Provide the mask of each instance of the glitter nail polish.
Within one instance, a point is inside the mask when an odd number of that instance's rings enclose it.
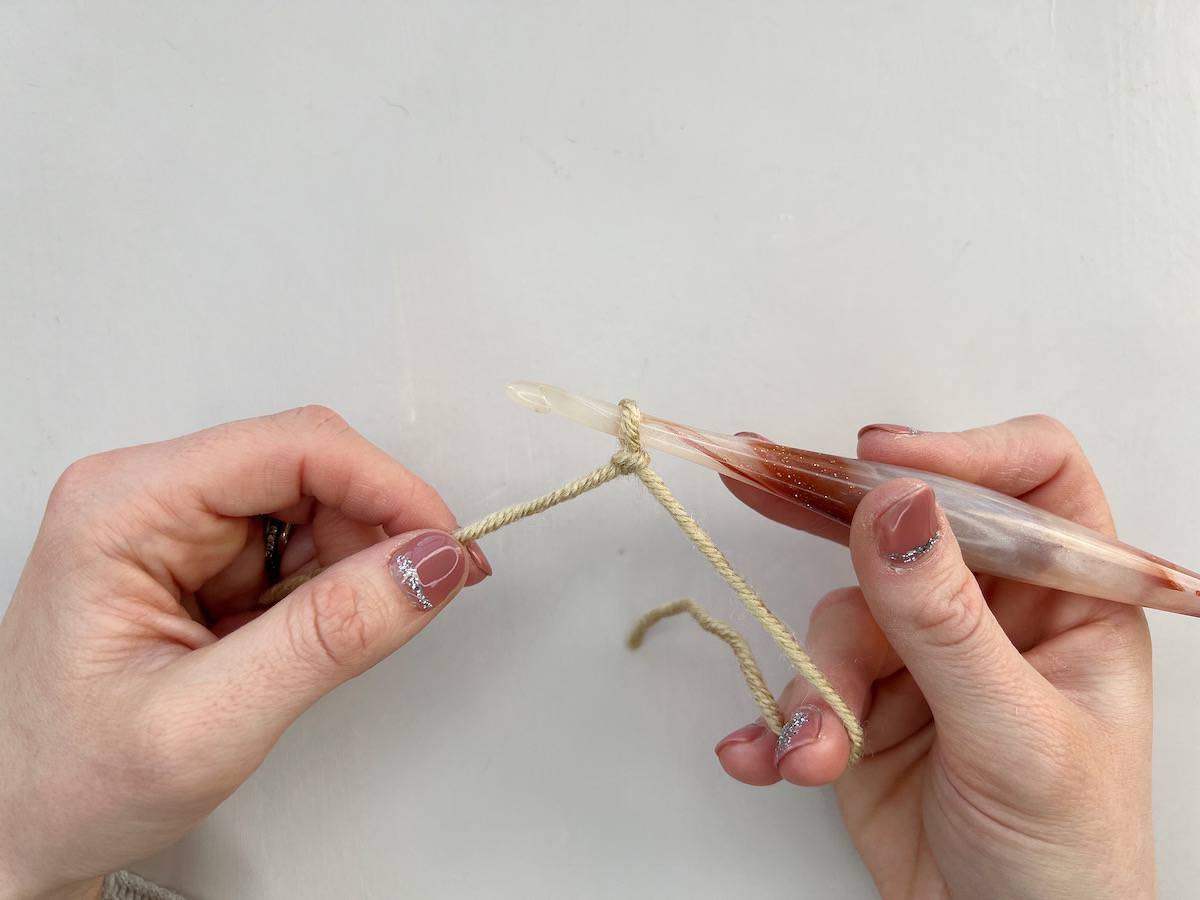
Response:
[[[466,551],[453,537],[442,532],[428,531],[395,549],[388,562],[389,571],[411,603],[420,610],[430,610],[446,601],[458,591],[464,580],[467,567]]]
[[[817,706],[807,705],[798,708],[783,726],[782,732],[777,739],[774,758],[777,765],[789,752],[812,743],[820,733],[821,725],[821,711]]]

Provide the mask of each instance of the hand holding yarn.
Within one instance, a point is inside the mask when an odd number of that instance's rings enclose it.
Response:
[[[783,740],[756,724],[731,733],[716,748],[721,763],[733,778],[757,786],[783,780],[803,786],[833,783],[847,828],[884,897],[1037,897],[1137,898],[1153,896],[1155,880],[1150,812],[1151,673],[1149,636],[1144,613],[1135,606],[970,573],[932,489],[919,481],[899,478],[869,492],[857,510],[847,538],[860,586],[835,591],[816,604],[805,645],[864,726],[866,756],[846,772],[847,737],[806,683],[796,680],[780,699],[794,726]],[[1077,442],[1061,424],[1037,415],[963,433],[919,433],[893,425],[865,428],[858,447],[861,458],[940,473],[1001,491],[1110,535],[1116,533],[1101,487]],[[813,522],[803,511],[738,482],[726,483],[738,497],[770,518],[807,530]]]

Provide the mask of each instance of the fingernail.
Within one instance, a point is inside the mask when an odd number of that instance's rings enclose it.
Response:
[[[887,423],[873,423],[865,426],[860,429],[857,436],[861,438],[865,434],[869,431],[873,430],[877,430],[892,434],[907,435],[911,436],[919,434],[920,432],[909,426]]]
[[[785,724],[781,733],[777,739],[774,757],[776,765],[789,753],[816,740],[821,728],[821,710],[814,706],[802,706],[796,710]]]
[[[898,499],[877,518],[875,525],[876,540],[879,551],[887,560],[896,563],[911,563],[934,547],[940,538],[939,525],[935,495],[930,487],[923,485]]]
[[[770,441],[765,436],[756,432],[748,431],[740,431],[735,433],[735,436],[748,437],[764,441]]]
[[[756,722],[742,727],[723,738],[716,746],[714,752],[719,756],[724,749],[729,746],[753,742],[763,735],[767,730],[764,724]]]
[[[448,534],[430,530],[396,549],[388,561],[388,569],[410,601],[420,610],[429,610],[449,599],[461,585],[467,565],[466,553],[461,544]]]
[[[491,565],[485,554],[476,541],[471,541],[466,546],[467,551],[478,568],[483,572],[485,576],[491,576],[493,572]]]

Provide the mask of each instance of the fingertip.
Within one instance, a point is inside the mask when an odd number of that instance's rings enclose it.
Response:
[[[909,426],[890,423],[873,423],[864,426],[858,431],[857,436],[860,440],[865,436],[873,435],[878,436],[898,436],[909,437],[916,436],[922,433]]]
[[[890,463],[934,471],[940,471],[939,467],[946,452],[946,433],[918,431],[899,426],[902,430],[886,430],[879,426],[867,426],[859,432],[856,452],[860,459]]]
[[[762,489],[720,473],[719,477],[727,490],[741,502],[759,514],[778,521],[782,521],[794,514],[798,507]]]
[[[386,566],[396,585],[411,604],[422,612],[429,612],[441,607],[453,599],[466,584],[471,573],[471,558],[463,545],[447,532],[436,529],[425,529],[404,535],[388,556]]]
[[[464,545],[467,552],[469,564],[469,571],[465,586],[472,586],[477,584],[493,574],[493,570],[489,560],[476,541],[470,541]]]
[[[962,564],[956,541],[932,488],[919,478],[905,477],[886,482],[870,491],[860,503],[851,526],[851,560],[870,606],[889,585],[897,585],[912,573],[927,573],[939,571],[956,560]]]
[[[732,733],[720,741],[715,748],[715,753],[721,766],[728,775],[741,783],[753,786],[769,786],[780,781],[780,775],[772,760],[775,736],[759,722]]]
[[[718,476],[725,487],[737,497],[745,502],[745,497],[770,496],[760,489],[747,484],[746,483],[723,474],[718,474]]]
[[[844,545],[848,539],[848,529],[844,524],[825,517],[806,508],[739,480],[720,475],[723,484],[735,498],[759,514],[774,521]]]
[[[857,434],[857,456],[862,459],[886,462],[898,459],[908,459],[918,452],[922,442],[918,440],[924,434],[907,427],[883,424],[864,426]]]
[[[848,763],[850,744],[844,728],[837,722],[826,724],[819,736],[811,743],[795,749],[781,758],[778,764],[779,775],[786,781],[797,786],[814,787],[825,785],[837,780],[845,772]]]
[[[842,724],[823,703],[801,705],[790,717],[776,743],[774,750],[774,760],[782,778],[799,786],[817,786],[827,784],[840,776],[846,767],[849,749],[849,740]]]

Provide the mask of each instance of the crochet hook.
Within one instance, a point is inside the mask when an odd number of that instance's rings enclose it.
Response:
[[[1200,615],[1200,575],[1081,525],[1004,494],[946,476],[897,466],[792,448],[755,437],[712,432],[645,415],[641,427],[643,445],[692,462],[751,485],[848,527],[859,501],[871,489],[894,478],[913,477],[931,485],[962,549],[964,559],[971,570],[1050,588],[1190,615]],[[544,384],[517,381],[507,387],[510,398],[536,412],[554,413],[601,432],[617,434],[620,413],[616,405],[581,397]]]

